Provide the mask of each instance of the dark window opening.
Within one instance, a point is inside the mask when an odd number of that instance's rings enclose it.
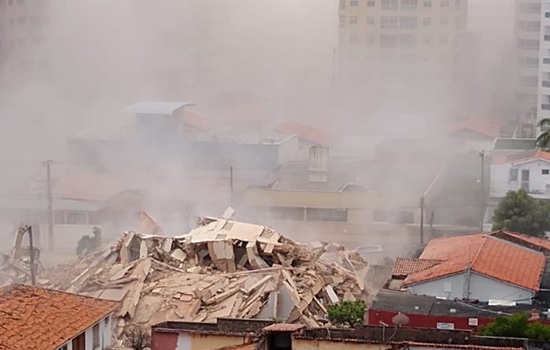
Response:
[[[269,334],[267,338],[268,345],[267,349],[270,350],[291,350],[292,348],[292,342],[291,333],[285,333],[277,333]]]
[[[344,222],[348,221],[348,209],[332,209],[310,208],[306,208],[306,221],[321,221]]]

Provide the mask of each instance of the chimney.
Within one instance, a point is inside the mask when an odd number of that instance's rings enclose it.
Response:
[[[328,182],[329,160],[329,149],[325,147],[317,146],[312,146],[309,151],[309,181],[313,183],[324,183]]]

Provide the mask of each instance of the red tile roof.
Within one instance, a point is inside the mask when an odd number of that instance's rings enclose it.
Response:
[[[263,329],[264,332],[295,332],[306,327],[302,324],[289,324],[281,323],[279,324],[273,324],[264,328]]]
[[[295,135],[299,138],[317,145],[326,145],[332,143],[332,136],[328,133],[320,129],[304,124],[296,122],[288,121],[282,123],[275,128],[275,131],[284,134]]]
[[[399,278],[399,277],[404,278],[410,274],[425,270],[432,267],[440,264],[442,260],[425,259],[403,258],[397,258],[395,262],[394,267],[392,272],[392,276]]]
[[[550,240],[544,238],[536,237],[520,233],[513,232],[500,230],[491,233],[491,235],[529,248],[542,251],[550,254]]]
[[[29,286],[23,285],[14,285],[0,288],[0,350],[54,350],[86,330],[118,308],[119,304],[115,302]]]
[[[495,237],[487,234],[470,235],[436,239],[432,240],[421,255],[420,259],[433,259],[444,260],[441,264],[409,275],[405,280],[405,285],[412,285],[463,272],[470,265],[473,272],[483,275],[533,291],[538,291],[546,261],[545,256],[541,253]]]
[[[470,130],[487,137],[492,138],[497,138],[500,134],[501,125],[499,121],[493,119],[481,117],[470,117],[459,122],[453,125],[449,129],[449,133],[453,134],[454,133],[464,130]]]
[[[185,109],[183,113],[183,119],[185,124],[187,125],[203,131],[209,131],[212,127],[213,123],[212,119],[200,113],[191,110]]]
[[[515,165],[530,162],[536,160],[541,160],[550,161],[550,152],[539,149],[532,149],[534,150],[529,150],[511,154],[506,156],[494,157],[492,163],[496,165],[511,163]]]

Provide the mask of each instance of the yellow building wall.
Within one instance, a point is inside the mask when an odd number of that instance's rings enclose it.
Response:
[[[293,339],[293,349],[296,350],[384,350],[389,349],[389,347],[381,344],[349,343],[344,342],[321,340],[295,339]]]
[[[191,337],[191,348],[188,350],[208,350],[217,349],[228,346],[241,345],[249,342],[249,339],[245,337],[225,336],[219,335],[206,335],[192,334]]]

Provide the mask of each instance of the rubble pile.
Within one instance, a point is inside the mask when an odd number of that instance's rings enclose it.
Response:
[[[29,226],[20,226],[15,233],[15,242],[10,254],[2,254],[0,261],[0,287],[6,285],[23,283],[31,281],[31,251],[34,259],[34,270],[36,275],[44,269],[40,262],[40,250],[37,248],[24,247],[22,243],[23,239],[23,235],[27,232]]]
[[[319,244],[314,247],[307,247],[289,240],[268,227],[223,219],[205,218],[188,235],[173,237],[126,232],[118,242],[108,249],[88,255],[77,262],[60,266],[48,274],[48,287],[122,302],[115,323],[115,337],[120,340],[125,330],[131,327],[147,327],[164,321],[212,321],[221,317],[270,319],[291,323],[302,323],[315,328],[326,324],[327,305],[343,300],[367,299],[370,293],[363,280],[368,268],[367,262],[358,255],[334,244]]]

